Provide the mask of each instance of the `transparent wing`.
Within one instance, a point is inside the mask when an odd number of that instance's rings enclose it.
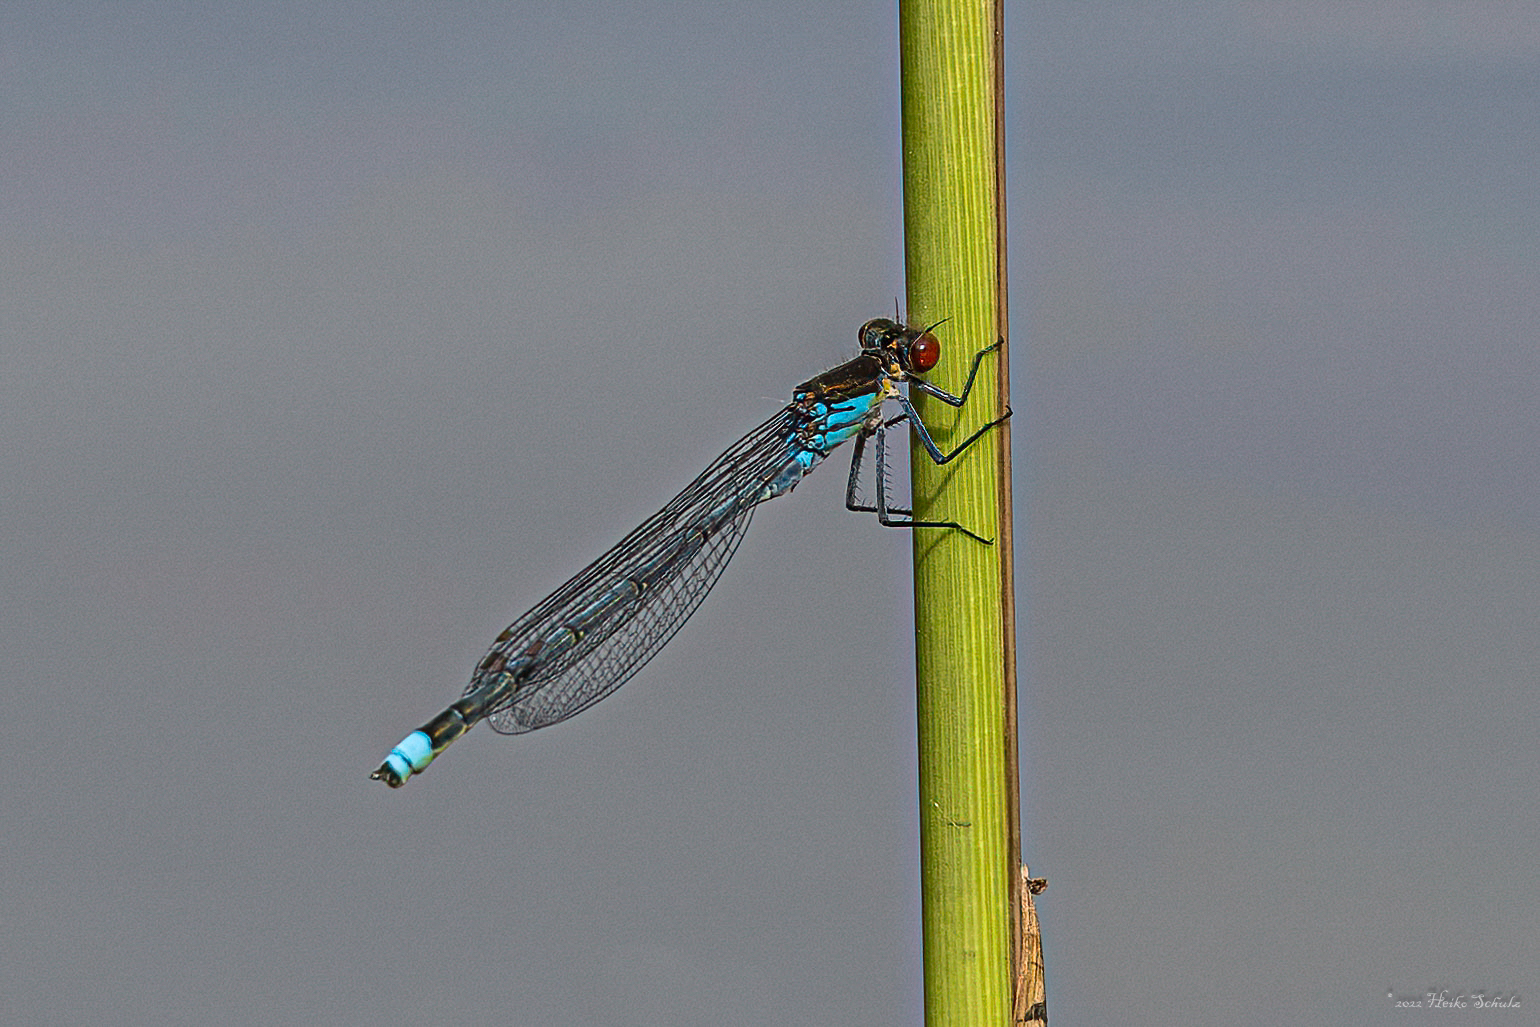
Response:
[[[675,634],[711,590],[745,534],[755,506],[767,496],[766,486],[795,462],[793,413],[788,407],[734,444],[672,501],[503,632],[473,676],[466,695],[485,687],[493,676],[513,675],[514,691],[486,717],[496,732],[521,734],[568,718],[606,697],[638,671]]]

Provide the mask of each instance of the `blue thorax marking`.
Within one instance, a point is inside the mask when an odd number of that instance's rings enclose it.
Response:
[[[833,403],[815,403],[810,411],[814,416],[813,426],[819,429],[806,436],[807,444],[825,455],[844,442],[859,434],[872,408],[881,401],[880,393],[873,392],[849,397]]]
[[[763,498],[785,494],[836,448],[870,428],[875,412],[893,391],[890,377],[879,358],[870,352],[799,385],[794,394],[793,403],[800,422],[789,443],[788,464],[763,489]]]

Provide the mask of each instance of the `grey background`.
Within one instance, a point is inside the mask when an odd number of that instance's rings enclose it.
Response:
[[[827,470],[767,509],[710,602],[640,677],[577,721],[515,740],[481,729],[400,793],[366,780],[391,744],[454,697],[496,631],[660,504],[803,379],[850,355],[857,326],[902,293],[895,18],[891,3],[562,3],[503,5],[7,5],[0,15],[0,471],[0,724],[0,1019],[7,1023],[900,1024],[921,1019],[907,539],[841,510],[842,471]],[[1537,630],[1540,18],[1529,3],[1016,3],[1008,11],[1009,154],[1026,859],[1041,874],[1052,1016],[1057,1024],[1412,1023],[1388,995],[1519,994],[1520,1011],[1445,1010],[1439,1022],[1532,1022],[1540,999]]]

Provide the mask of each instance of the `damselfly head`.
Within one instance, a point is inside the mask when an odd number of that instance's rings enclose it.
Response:
[[[885,354],[887,359],[895,363],[893,373],[922,374],[934,368],[939,361],[941,353],[940,343],[931,331],[934,326],[922,330],[911,328],[899,322],[884,318],[876,318],[865,323],[860,330],[859,335],[863,353]]]

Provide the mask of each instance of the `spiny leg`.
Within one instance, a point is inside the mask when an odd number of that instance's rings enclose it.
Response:
[[[914,519],[911,509],[889,506],[885,448],[886,427],[885,423],[876,430],[877,503],[875,507],[860,504],[854,492],[858,477],[865,436],[859,436],[852,463],[850,486],[847,490],[847,507],[855,511],[876,513],[880,523],[887,527],[904,528],[920,528],[925,527],[954,529],[985,545],[993,545],[993,540],[982,536],[953,521],[924,521]],[[904,419],[896,417],[895,422]]]
[[[855,439],[850,471],[847,486],[846,505],[848,510],[855,512],[877,513],[879,507],[862,503],[859,497],[860,485],[860,476],[866,441],[869,434],[860,434]],[[882,428],[891,427],[909,419],[907,414],[901,414],[883,423]],[[891,514],[912,516],[912,510],[886,506],[887,511]],[[886,483],[879,480],[879,488],[885,489]]]
[[[909,420],[930,458],[938,466],[946,465],[979,440],[986,432],[1008,420],[1013,415],[1009,405],[1001,416],[986,423],[948,452],[943,452],[933,439],[908,397],[901,394],[894,396],[904,412],[878,425],[871,433],[876,436],[877,462],[877,504],[873,506],[862,503],[858,497],[860,469],[867,434],[856,436],[845,505],[852,511],[876,513],[881,524],[891,527],[932,527],[953,528],[986,545],[993,542],[953,521],[916,521],[910,508],[892,507],[889,502],[885,455],[885,429]],[[976,354],[960,395],[954,395],[917,378],[911,378],[908,384],[954,407],[962,407],[971,391],[983,356],[1002,348],[1003,338]]]

